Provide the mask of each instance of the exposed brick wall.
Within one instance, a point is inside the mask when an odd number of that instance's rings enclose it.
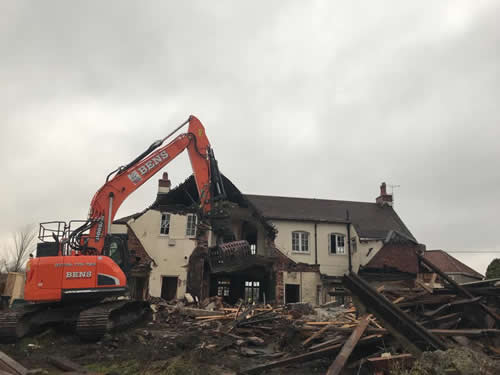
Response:
[[[280,304],[284,302],[285,293],[284,272],[320,272],[320,265],[313,265],[302,263],[297,263],[292,260],[280,251],[273,247],[273,254],[276,260],[273,265],[273,271],[275,274],[275,278],[276,282],[275,289],[276,303]]]
[[[135,252],[135,256],[140,258],[133,268],[136,269],[141,269],[149,270],[149,267],[153,260],[147,253],[145,249],[140,241],[137,237],[132,229],[127,225],[127,232],[128,238],[127,243],[128,249],[130,253]]]

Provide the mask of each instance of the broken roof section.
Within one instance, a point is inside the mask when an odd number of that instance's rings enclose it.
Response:
[[[245,195],[245,197],[257,207],[266,219],[307,221],[318,222],[341,223],[351,222],[354,226],[361,239],[386,239],[389,232],[396,231],[415,241],[414,237],[391,206],[386,205],[382,206],[376,203],[318,199],[257,195]]]
[[[483,279],[485,277],[479,273],[452,256],[446,252],[442,250],[429,250],[424,253],[424,257],[440,269],[447,274],[461,274],[475,278],[479,279]]]
[[[149,208],[150,209],[175,213],[195,212],[199,204],[199,196],[194,177],[193,174],[182,183],[167,193],[162,194],[158,194],[156,200]],[[250,201],[239,190],[228,178],[222,175],[222,179],[227,196],[227,201],[237,204],[239,207],[248,208],[252,211],[252,215],[261,222],[270,238],[274,239],[276,235],[276,230],[273,225],[266,220],[255,205]]]

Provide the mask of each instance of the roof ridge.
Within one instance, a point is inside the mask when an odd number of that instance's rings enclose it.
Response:
[[[249,194],[245,193],[242,195],[249,196],[257,197],[274,198],[294,199],[307,200],[323,201],[336,202],[357,203],[374,205],[378,204],[375,202],[358,201],[348,200],[331,199],[323,198],[317,198],[297,197],[287,196],[273,195],[253,194]]]

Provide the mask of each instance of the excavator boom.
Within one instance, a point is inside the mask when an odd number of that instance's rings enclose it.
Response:
[[[127,293],[127,276],[132,266],[126,242],[121,236],[110,234],[111,225],[118,209],[126,198],[185,150],[188,152],[200,199],[199,206],[200,215],[211,219],[215,201],[225,197],[221,176],[203,125],[195,116],[191,117],[176,130],[189,123],[187,132],[180,134],[167,144],[162,145],[173,133],[153,144],[131,162],[108,175],[105,183],[96,193],[92,199],[88,218],[74,230],[70,223],[58,222],[42,223],[39,237],[42,241],[37,248],[37,257],[29,260],[26,267],[25,301],[32,302],[29,309],[12,314],[0,315],[0,336],[18,338],[35,326],[69,320],[75,325],[78,334],[87,339],[99,339],[109,327],[117,327],[125,321],[143,314],[147,307],[146,303],[139,301],[100,303],[106,297],[121,295]],[[57,229],[48,231],[46,236],[44,224],[55,224]]]

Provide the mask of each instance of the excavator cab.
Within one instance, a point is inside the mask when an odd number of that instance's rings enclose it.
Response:
[[[135,262],[131,258],[127,245],[127,234],[108,234],[105,239],[105,242],[103,250],[103,255],[109,257],[120,267],[127,277],[129,276],[131,268]]]

